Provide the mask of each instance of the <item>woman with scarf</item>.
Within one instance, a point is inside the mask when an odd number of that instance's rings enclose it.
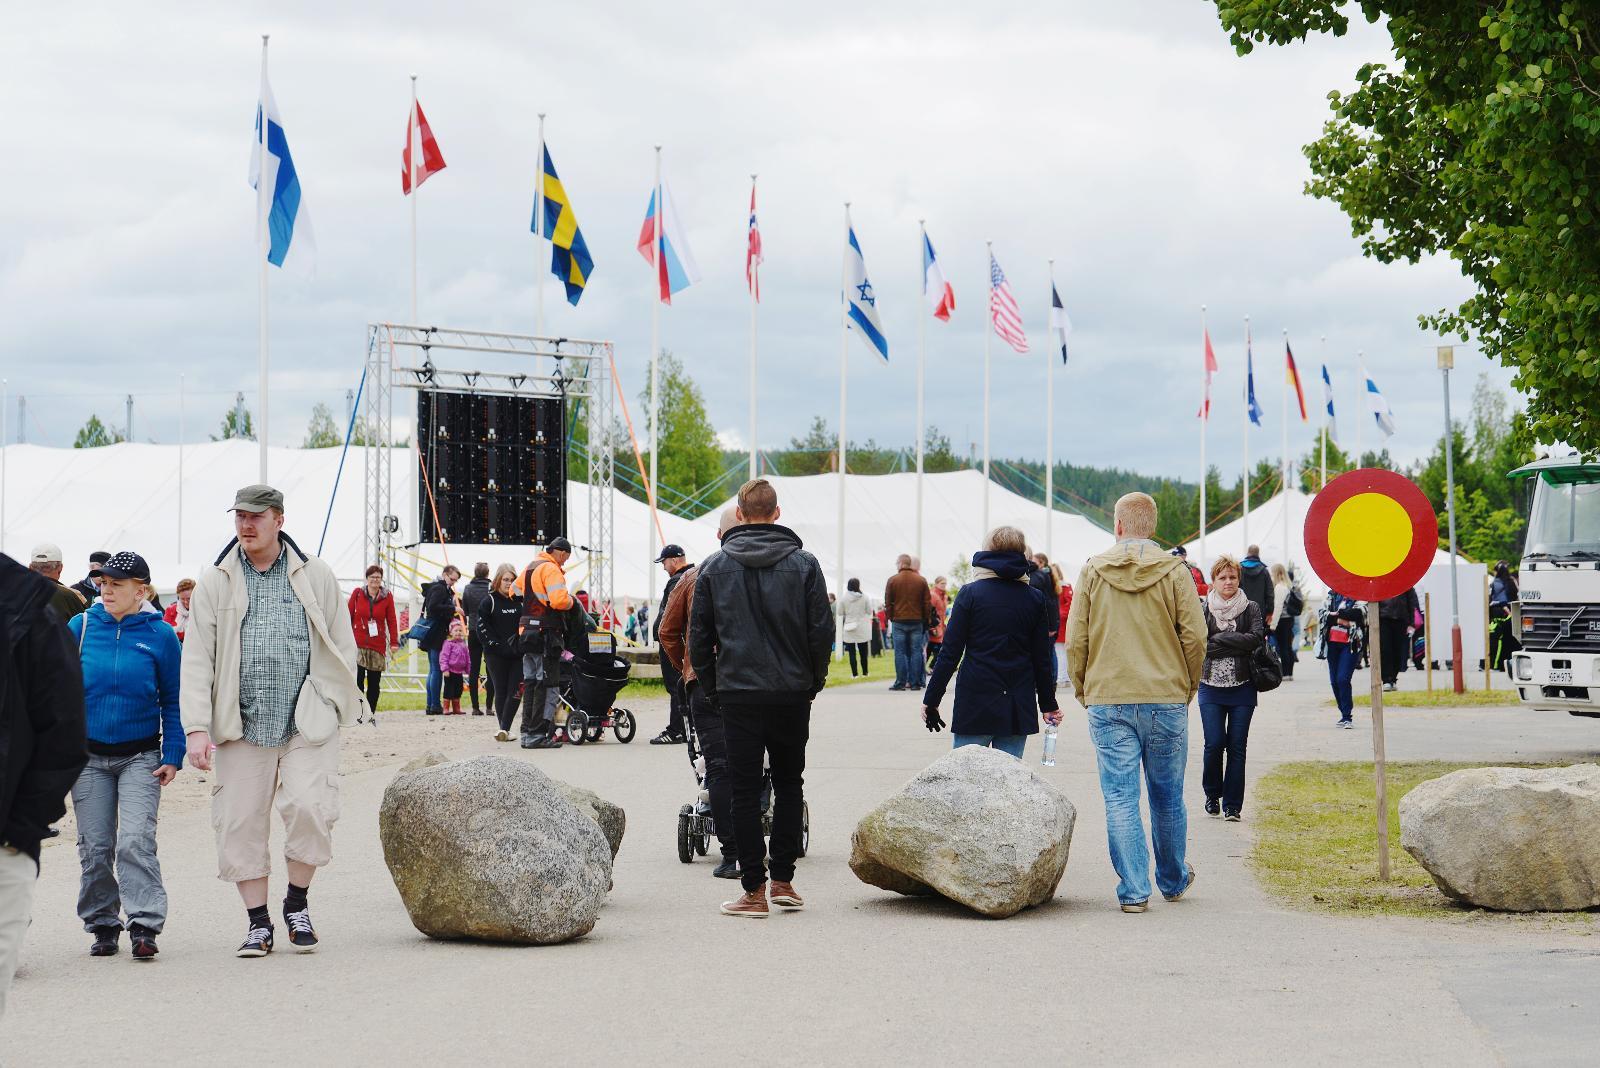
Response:
[[[196,584],[193,578],[184,578],[179,581],[176,587],[176,594],[172,603],[168,605],[164,611],[164,619],[175,631],[180,643],[184,640],[188,622],[192,592]]]
[[[1266,640],[1266,625],[1259,606],[1240,590],[1241,566],[1236,559],[1224,553],[1211,565],[1211,586],[1203,602],[1209,638],[1197,697],[1204,731],[1203,785],[1206,814],[1235,822],[1240,819],[1244,794],[1246,753],[1249,728],[1258,697],[1251,675],[1251,659]]]
[[[347,604],[357,648],[357,686],[364,690],[371,709],[375,714],[381,691],[381,679],[390,652],[398,647],[400,631],[393,594],[384,586],[384,572],[380,565],[374,564],[366,568],[364,585],[353,591]]]

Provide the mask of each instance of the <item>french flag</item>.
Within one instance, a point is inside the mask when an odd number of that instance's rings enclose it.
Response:
[[[646,261],[656,267],[659,283],[659,300],[670,305],[672,295],[699,281],[701,277],[677,215],[669,189],[663,180],[659,188],[661,202],[664,207],[661,219],[660,246],[661,256],[657,258],[653,248],[656,228],[657,196],[653,190],[637,244],[638,250]]]
[[[930,241],[924,232],[924,294],[934,317],[942,321],[948,321],[955,304],[953,289],[945,279],[937,262],[935,253]]]

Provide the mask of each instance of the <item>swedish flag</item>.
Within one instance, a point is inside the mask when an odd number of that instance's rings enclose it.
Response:
[[[531,231],[550,240],[552,245],[551,272],[564,283],[569,304],[577,305],[592,271],[592,260],[576,220],[575,214],[549,154],[548,146],[544,146],[542,165],[543,173],[542,182],[543,221],[539,218],[537,197]]]

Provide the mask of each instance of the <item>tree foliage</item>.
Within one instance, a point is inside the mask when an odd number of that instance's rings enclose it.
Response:
[[[1369,22],[1384,20],[1397,62],[1364,64],[1356,73],[1354,91],[1329,93],[1333,114],[1320,139],[1304,148],[1313,174],[1306,191],[1337,203],[1348,216],[1366,254],[1385,263],[1444,252],[1456,260],[1477,291],[1458,307],[1420,316],[1423,328],[1476,339],[1483,352],[1516,371],[1514,383],[1529,399],[1525,418],[1538,441],[1568,443],[1588,453],[1600,447],[1600,290],[1600,7],[1591,0],[1506,0],[1493,4],[1440,0],[1360,0],[1359,9]],[[1215,0],[1221,21],[1241,55],[1260,43],[1285,45],[1317,32],[1343,35],[1348,29],[1347,4],[1332,0]]]
[[[339,446],[343,444],[343,438],[334,423],[331,410],[326,403],[319,402],[314,405],[303,445],[305,449],[319,449]]]
[[[658,371],[661,389],[661,403],[659,408],[660,434],[657,459],[658,476],[663,486],[670,486],[682,493],[693,496],[723,475],[725,468],[714,430],[707,414],[702,391],[671,352],[662,351]],[[641,409],[647,421],[650,408],[650,389],[648,380],[640,396]]]
[[[212,440],[228,440],[236,438],[254,440],[255,436],[251,414],[248,408],[241,405],[232,407],[227,410],[220,426],[220,433],[212,435]]]
[[[122,432],[107,426],[96,414],[92,414],[76,434],[73,447],[78,449],[99,447],[122,442],[127,440]]]

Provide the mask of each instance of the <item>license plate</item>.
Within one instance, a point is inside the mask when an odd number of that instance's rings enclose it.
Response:
[[[1550,684],[1571,684],[1573,681],[1573,672],[1570,670],[1550,670],[1548,680]]]

